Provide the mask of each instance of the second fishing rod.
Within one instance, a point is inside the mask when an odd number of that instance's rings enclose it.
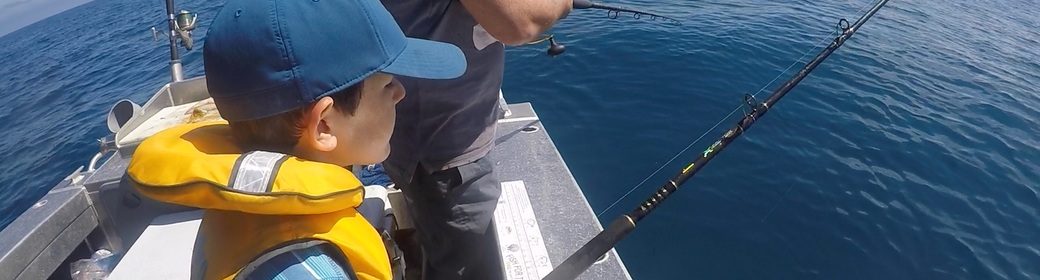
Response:
[[[769,109],[789,92],[828,57],[848,40],[863,24],[877,13],[889,0],[881,0],[854,23],[850,25],[844,18],[837,25],[841,32],[826,48],[808,63],[794,76],[777,89],[763,102],[759,103],[750,95],[745,96],[745,102],[751,109],[733,127],[725,132],[722,137],[707,148],[673,178],[669,180],[633,211],[617,218],[605,229],[580,248],[546,276],[544,280],[568,280],[576,278],[593,264],[598,258],[606,253],[635,228],[636,224],[678,190],[680,186],[694,175],[726,147],[741,135],[760,118],[767,113]]]
[[[573,0],[572,8],[576,10],[581,9],[590,9],[605,10],[609,19],[617,19],[621,13],[631,13],[633,19],[639,19],[646,17],[653,21],[659,20],[676,25],[681,25],[680,21],[674,18],[654,13],[623,7],[606,5],[593,2],[589,0]],[[554,57],[562,54],[565,50],[565,46],[557,43],[553,34],[544,37],[527,42],[526,45],[532,45],[547,41],[550,45],[546,52],[549,56]]]

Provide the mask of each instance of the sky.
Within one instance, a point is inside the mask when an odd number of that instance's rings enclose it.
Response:
[[[0,37],[36,22],[46,18],[91,1],[89,0],[0,0]]]

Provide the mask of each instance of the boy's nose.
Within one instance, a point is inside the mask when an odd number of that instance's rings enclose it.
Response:
[[[400,102],[404,97],[406,95],[406,91],[403,87],[403,86],[396,77],[394,77],[391,83],[393,84],[394,92],[393,101],[394,99],[394,104],[396,104]]]

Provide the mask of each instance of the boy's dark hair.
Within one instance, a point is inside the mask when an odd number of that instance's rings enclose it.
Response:
[[[302,135],[304,128],[304,116],[314,103],[307,106],[264,118],[249,120],[228,122],[237,145],[245,152],[259,150],[290,154]],[[333,100],[333,108],[342,113],[353,115],[357,109],[362,93],[364,80],[336,93],[329,95]]]

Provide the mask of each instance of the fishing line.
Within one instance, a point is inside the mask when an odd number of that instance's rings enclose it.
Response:
[[[749,94],[745,94],[744,103],[750,106],[750,110],[715,142],[709,146],[677,174],[672,178],[666,181],[650,196],[630,212],[615,219],[606,227],[546,275],[543,280],[574,280],[590,267],[596,263],[598,259],[606,254],[636,228],[637,224],[659,207],[683,185],[749,129],[784,97],[790,93],[793,89],[853,36],[868,20],[876,15],[890,0],[879,0],[872,8],[863,14],[853,24],[845,19],[840,20],[838,26],[841,30],[840,34],[833,39],[829,45],[804,66],[798,72],[770,94],[761,104]]]
[[[784,202],[786,201],[786,195],[797,185],[791,184],[782,194],[779,199],[763,217],[760,221],[760,224],[764,223],[767,218]],[[843,22],[847,24],[847,21],[839,21],[838,28],[832,34],[841,30],[845,28],[842,26]],[[859,14],[866,8],[871,6],[869,2],[863,6],[854,14]],[[803,54],[802,58],[799,58],[799,61],[805,57]],[[813,49],[819,48],[816,45]],[[789,66],[785,72],[789,70],[790,68]],[[774,81],[776,80],[774,77]]]
[[[624,195],[618,199],[605,209],[596,215],[598,217],[608,211],[658,173],[680,156],[687,151],[720,125],[729,119],[735,113],[746,107],[742,104],[736,107],[728,114],[713,125],[692,142],[653,172],[642,180],[641,182],[631,189]],[[789,66],[783,70],[769,82],[758,90],[751,96],[755,97],[771,85],[788,71],[800,63],[806,57],[832,38],[836,31],[826,34],[823,40],[815,45]]]
[[[622,196],[596,215],[600,217],[619,203],[657,174],[681,155],[688,151],[692,147],[705,137],[705,136],[731,117],[737,112],[745,108],[745,104],[741,104],[724,117],[717,122],[679,152],[649,175],[645,177],[642,181],[632,188]],[[838,33],[843,31],[839,22],[839,28],[823,36],[820,42],[814,44],[812,48],[805,52],[796,60],[778,74],[770,81],[750,96],[756,97],[783,76],[795,66],[800,64],[807,56],[813,53],[822,46],[828,43]],[[779,205],[788,192],[792,189],[794,184],[785,191],[780,200],[773,207],[759,223],[763,222]],[[854,14],[860,14],[865,9],[873,5],[868,1]]]

